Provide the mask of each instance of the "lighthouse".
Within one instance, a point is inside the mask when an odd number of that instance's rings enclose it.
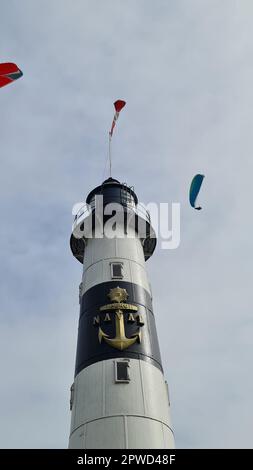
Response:
[[[71,410],[71,426],[69,444],[69,449],[167,449],[174,448],[174,438],[171,424],[168,386],[163,372],[152,302],[152,293],[146,269],[146,262],[153,254],[156,244],[156,237],[148,211],[138,204],[138,198],[133,188],[110,177],[88,194],[85,206],[80,209],[75,216],[70,242],[73,255],[83,266],[82,282],[79,287],[80,310],[74,380],[71,390],[70,406]],[[158,321],[164,313],[158,312]]]

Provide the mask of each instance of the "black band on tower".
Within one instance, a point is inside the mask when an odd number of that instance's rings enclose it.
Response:
[[[86,291],[82,298],[81,302],[78,337],[75,375],[88,366],[99,361],[119,357],[139,359],[150,362],[161,370],[162,369],[160,353],[150,294],[141,286],[127,282],[121,281],[112,281],[98,284]],[[125,291],[126,295],[125,300],[119,302],[111,300],[108,296],[112,290],[115,296],[115,288],[119,288],[119,293]],[[120,336],[118,333],[120,329]]]

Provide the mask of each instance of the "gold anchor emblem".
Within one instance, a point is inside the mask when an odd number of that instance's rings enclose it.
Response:
[[[104,340],[108,344],[113,347],[120,350],[124,350],[136,342],[136,341],[141,342],[141,332],[140,330],[130,338],[127,338],[125,333],[124,316],[124,310],[132,311],[137,312],[138,308],[134,305],[123,303],[127,300],[128,294],[126,290],[119,287],[110,290],[108,296],[113,303],[100,307],[100,311],[109,311],[107,310],[115,311],[115,318],[116,334],[114,338],[110,338],[99,326],[98,336],[100,344]],[[131,315],[131,322],[135,321],[132,313]],[[144,324],[143,321],[139,321],[140,326]]]

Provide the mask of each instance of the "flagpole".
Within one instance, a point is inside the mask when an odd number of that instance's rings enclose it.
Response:
[[[111,134],[109,131],[109,174],[111,178],[112,161],[111,158]]]

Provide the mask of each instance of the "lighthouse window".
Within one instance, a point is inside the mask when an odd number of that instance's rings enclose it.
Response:
[[[112,279],[122,279],[123,277],[123,267],[122,263],[112,263],[111,266],[111,275]]]
[[[129,361],[125,360],[126,361],[115,361],[115,382],[118,383],[129,383],[130,379],[129,374]]]

